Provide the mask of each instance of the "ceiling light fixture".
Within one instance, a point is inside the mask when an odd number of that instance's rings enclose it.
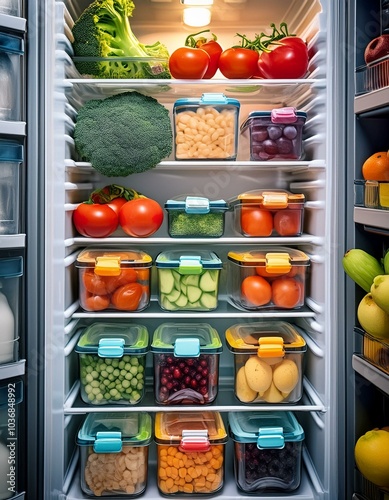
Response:
[[[183,21],[187,26],[194,27],[201,27],[206,26],[210,24],[211,18],[211,12],[208,8],[192,7],[190,8],[185,8],[183,11]]]
[[[212,6],[214,2],[214,0],[180,0],[182,5],[189,6]]]

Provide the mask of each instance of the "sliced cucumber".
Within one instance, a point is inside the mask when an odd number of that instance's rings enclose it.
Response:
[[[178,271],[172,270],[172,272],[174,279],[174,287],[178,290],[182,289],[181,288],[181,280],[182,276],[177,272]]]
[[[175,304],[178,308],[182,308],[187,306],[188,302],[188,298],[183,294],[182,293],[176,301],[175,300]]]
[[[214,292],[217,290],[218,280],[218,273],[213,271],[205,271],[201,276],[201,277],[199,281],[199,287],[205,292]]]
[[[209,309],[215,309],[217,306],[217,299],[216,295],[212,293],[205,292],[201,294],[200,301],[202,307]]]
[[[171,302],[176,302],[177,300],[181,294],[181,292],[175,288],[174,288],[169,294],[165,295],[167,299]]]
[[[178,308],[175,303],[170,302],[166,295],[162,295],[161,298],[161,307],[166,310],[174,310],[178,309]]]
[[[200,298],[202,293],[202,290],[196,286],[188,285],[187,288],[187,295],[189,302],[193,303],[197,302]]]
[[[166,294],[170,294],[172,291],[174,287],[174,277],[172,271],[169,269],[159,269],[159,285],[161,293]]]

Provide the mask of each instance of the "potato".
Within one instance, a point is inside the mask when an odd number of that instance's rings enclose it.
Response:
[[[278,403],[284,400],[284,396],[281,393],[275,386],[273,381],[267,391],[263,394],[263,398],[266,402],[273,403]]]
[[[245,367],[243,365],[238,371],[236,376],[235,385],[236,395],[240,401],[245,402],[250,402],[254,400],[257,396],[257,392],[250,388],[247,382],[245,371]]]
[[[279,391],[284,392],[291,392],[296,386],[299,380],[299,372],[298,368],[296,364],[293,360],[289,359],[285,359],[282,363],[275,367],[273,373],[273,378],[274,384]]]
[[[250,388],[255,391],[261,393],[267,390],[270,386],[272,382],[272,376],[273,374],[271,366],[261,359],[256,356],[253,356],[248,359],[244,367],[247,382]]]

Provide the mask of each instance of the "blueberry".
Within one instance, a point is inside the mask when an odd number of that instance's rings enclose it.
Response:
[[[276,477],[280,477],[280,475],[282,471],[282,463],[277,459],[273,459],[268,465],[268,470],[269,476]]]

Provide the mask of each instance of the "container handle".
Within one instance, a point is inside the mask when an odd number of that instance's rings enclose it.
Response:
[[[177,338],[174,345],[174,357],[199,357],[200,353],[200,342],[198,338]]]
[[[185,202],[185,212],[188,214],[205,214],[209,213],[210,209],[209,199],[202,197],[197,197],[187,196]]]
[[[120,431],[101,431],[96,433],[96,437],[95,441],[93,445],[93,450],[97,453],[118,453],[122,451],[122,436]]]
[[[257,445],[258,449],[280,449],[284,448],[285,444],[284,436],[282,427],[269,427],[265,428],[259,428],[258,432]]]
[[[179,273],[182,274],[201,274],[203,269],[200,256],[181,256],[179,260]]]
[[[124,338],[103,338],[99,340],[98,352],[98,356],[101,357],[115,358],[119,358],[123,357],[124,351]]]
[[[277,108],[272,110],[271,113],[271,121],[274,123],[295,123],[297,120],[296,108],[292,107],[285,107],[281,108]]]
[[[208,438],[208,430],[182,430],[182,436],[179,447],[179,450],[183,452],[207,452],[210,448],[210,442]]]

